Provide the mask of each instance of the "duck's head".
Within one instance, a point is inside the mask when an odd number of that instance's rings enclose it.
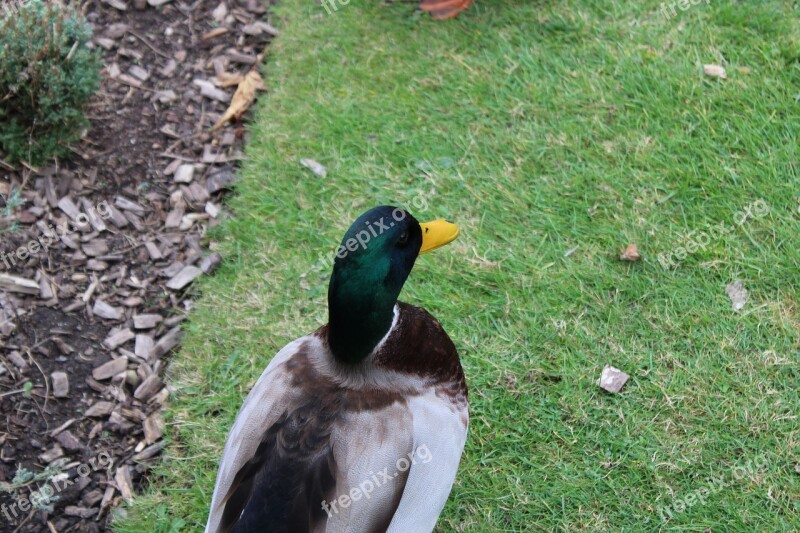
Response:
[[[336,252],[328,293],[329,315],[328,339],[330,347],[337,360],[347,363],[356,363],[364,359],[376,346],[391,328],[394,306],[419,254],[433,250],[454,240],[460,234],[457,226],[442,219],[420,224],[408,211],[392,206],[380,206],[363,213],[349,228]]]

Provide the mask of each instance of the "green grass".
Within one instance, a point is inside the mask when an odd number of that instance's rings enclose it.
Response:
[[[241,180],[230,205],[236,215],[214,234],[227,261],[216,276],[204,280],[184,346],[171,363],[170,443],[164,463],[154,469],[148,494],[129,507],[118,531],[198,530],[204,525],[222,445],[241,401],[274,353],[287,342],[313,330],[326,321],[327,261],[350,222],[365,209],[385,202],[407,206],[418,219],[445,217],[458,222],[463,234],[452,245],[420,258],[401,299],[427,308],[441,321],[459,349],[470,387],[471,419],[469,437],[456,484],[439,523],[439,531],[790,531],[800,529],[800,317],[797,288],[800,259],[800,149],[800,28],[796,4],[786,1],[701,3],[668,19],[657,10],[660,2],[479,0],[462,18],[442,24],[412,14],[411,4],[353,1],[330,16],[312,0],[281,0],[273,21],[283,31],[269,50],[264,71],[268,89],[258,103]],[[666,270],[657,257],[686,247],[688,235],[722,223],[729,230]],[[619,395],[606,394],[594,384],[606,363],[627,371],[632,377]],[[724,288],[739,278],[751,293],[743,311],[734,312]],[[691,495],[705,497],[664,522],[659,510]],[[327,178],[316,177],[298,163],[312,157],[328,167]],[[702,75],[704,63],[724,64],[729,78],[723,81]],[[644,261],[620,262],[619,250],[635,241]],[[759,201],[769,211],[741,222],[739,212]],[[709,478],[723,478],[726,487],[704,494]]]

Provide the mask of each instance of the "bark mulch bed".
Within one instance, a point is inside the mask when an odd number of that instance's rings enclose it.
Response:
[[[239,78],[255,67],[266,44],[277,33],[266,21],[266,6],[258,0],[94,0],[86,3],[88,19],[94,29],[94,45],[102,51],[105,65],[102,86],[89,111],[91,126],[71,158],[44,168],[13,168],[0,162],[0,268],[0,531],[106,531],[113,508],[138,490],[163,448],[161,407],[174,390],[162,381],[164,358],[179,342],[181,324],[191,303],[185,290],[197,276],[211,273],[222,260],[204,234],[222,217],[221,197],[232,183],[243,135],[241,123],[230,123],[215,131],[210,130],[227,109]]]

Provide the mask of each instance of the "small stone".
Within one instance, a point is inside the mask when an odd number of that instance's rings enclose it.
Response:
[[[56,398],[64,398],[68,396],[69,392],[69,380],[67,374],[61,371],[56,371],[51,374],[51,378],[53,394]]]
[[[707,64],[703,66],[705,75],[712,77],[723,79],[727,79],[727,75],[724,67],[714,64]]]
[[[629,375],[622,371],[610,365],[606,365],[603,370],[600,379],[596,381],[598,385],[605,390],[612,393],[618,393],[629,378]]]

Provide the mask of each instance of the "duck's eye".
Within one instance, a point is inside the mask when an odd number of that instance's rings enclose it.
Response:
[[[408,231],[404,231],[399,238],[397,242],[397,244],[401,246],[406,244],[408,240],[409,234],[408,236]]]

